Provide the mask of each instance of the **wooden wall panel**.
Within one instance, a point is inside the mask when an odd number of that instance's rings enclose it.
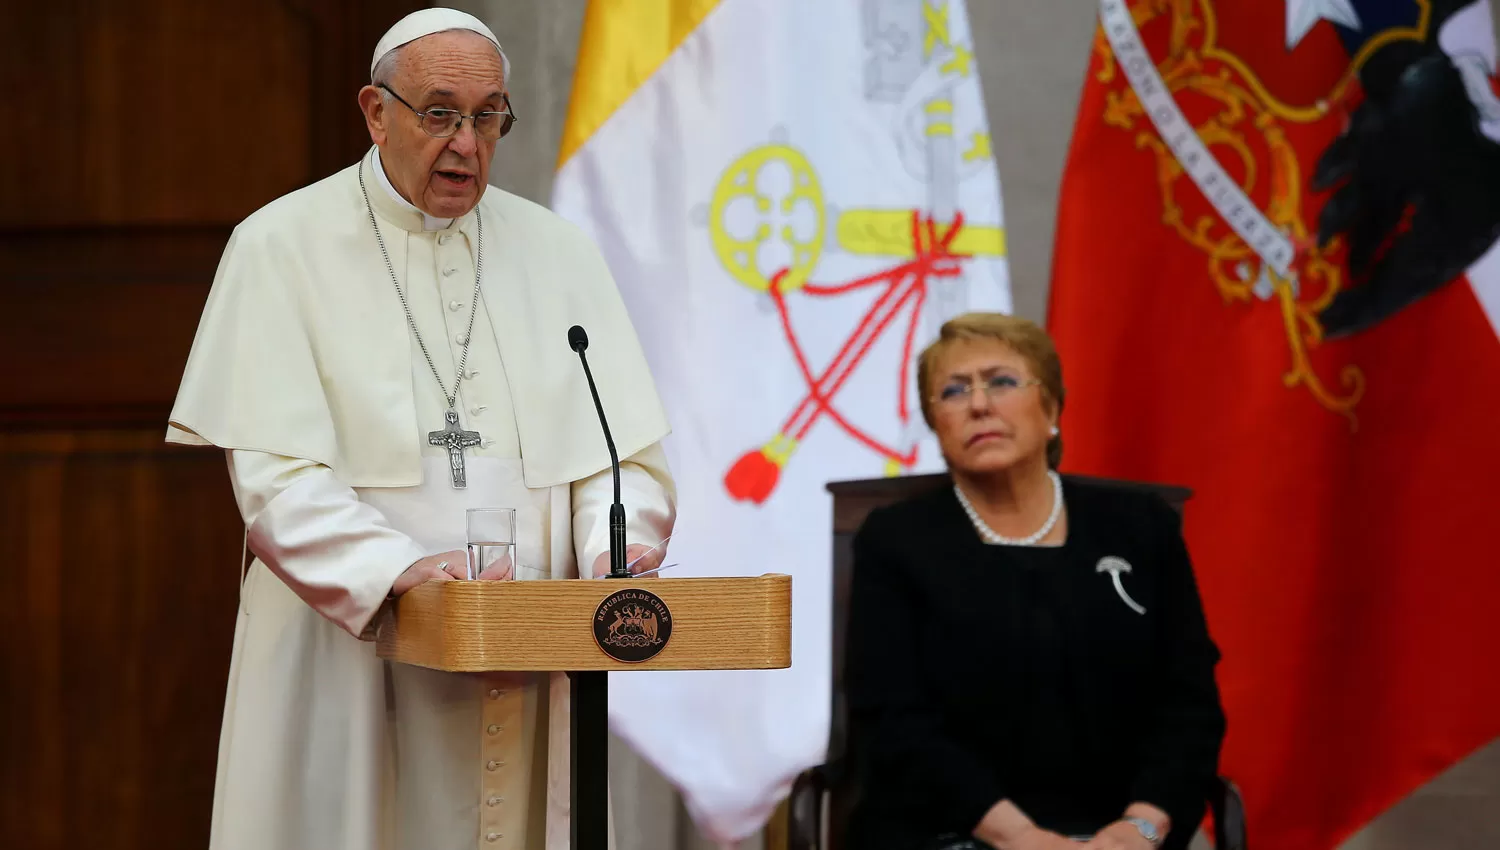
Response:
[[[0,19],[0,77],[20,85],[0,137],[0,570],[6,577],[0,597],[0,849],[62,850],[85,846],[145,850],[199,850],[207,844],[217,747],[234,621],[241,536],[221,453],[164,446],[165,422],[220,254],[233,226],[261,205],[354,162],[370,143],[355,102],[376,39],[401,15],[427,4],[408,0],[51,0],[41,4],[7,3]]]
[[[43,81],[45,93],[7,110],[8,137],[15,154],[0,161],[0,226],[52,227],[152,223],[232,222],[271,197],[297,187],[310,173],[311,134],[309,96],[314,34],[307,21],[277,0],[241,0],[233,5],[187,0],[124,2],[106,0],[55,0],[45,3],[7,3],[5,49],[0,52],[0,79]]]
[[[0,847],[30,848],[100,846],[100,829],[107,830],[109,847],[202,847],[207,835],[218,734],[237,597],[241,528],[230,494],[221,452],[167,448],[157,434],[40,432],[0,434],[0,558],[8,578],[0,626],[0,760]]]
[[[0,32],[0,78],[39,81],[46,95],[10,112],[10,129],[0,136],[0,364],[0,427],[140,427],[164,424],[217,262],[233,225],[262,205],[354,162],[370,142],[354,98],[368,78],[368,58],[379,35],[401,15],[427,4],[408,0],[248,0],[230,5],[174,0],[57,0],[8,8]]]
[[[0,425],[118,427],[164,425],[229,228],[211,226],[198,228],[150,229],[126,228],[77,232],[62,230],[21,234],[0,232],[0,268],[7,269],[0,312],[0,362],[14,365],[0,374]]]

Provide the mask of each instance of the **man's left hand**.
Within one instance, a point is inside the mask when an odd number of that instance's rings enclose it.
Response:
[[[1090,840],[1082,846],[1083,850],[1153,850],[1153,846],[1132,823],[1121,821],[1111,824],[1099,832]]]
[[[652,551],[652,547],[642,544],[629,544],[625,551],[625,562],[629,564],[636,562],[630,569],[632,575],[637,575],[643,572],[654,569],[661,565],[665,553],[664,549],[659,547]],[[593,576],[598,577],[606,575],[610,572],[610,553],[606,550],[597,557],[593,566]]]

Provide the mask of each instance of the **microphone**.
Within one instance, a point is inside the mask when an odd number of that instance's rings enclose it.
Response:
[[[588,337],[583,327],[574,324],[568,331],[568,341],[570,346],[579,356],[598,415],[610,456],[613,475],[614,500],[609,513],[610,569],[607,578],[630,578],[631,574],[625,560],[625,515],[621,497],[621,478],[619,460],[609,427],[585,353],[588,346]]]

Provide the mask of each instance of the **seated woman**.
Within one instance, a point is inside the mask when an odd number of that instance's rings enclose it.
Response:
[[[1031,322],[999,314],[971,314],[949,321],[919,361],[919,400],[951,472],[954,485],[871,513],[855,537],[847,667],[851,760],[862,776],[863,797],[852,816],[849,846],[858,850],[905,850],[990,846],[1004,850],[1143,850],[1186,847],[1203,816],[1226,725],[1213,672],[1220,654],[1209,636],[1177,513],[1157,496],[1064,478],[1054,472],[1062,452],[1058,426],[1064,395],[1059,358],[1047,334]]]

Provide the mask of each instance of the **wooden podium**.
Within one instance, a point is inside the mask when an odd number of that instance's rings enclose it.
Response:
[[[571,850],[605,850],[607,831],[607,675],[609,671],[668,670],[773,669],[791,666],[791,577],[780,573],[746,578],[661,578],[429,583],[406,593],[379,626],[378,653],[383,659],[452,672],[525,671],[567,671],[571,680]]]

